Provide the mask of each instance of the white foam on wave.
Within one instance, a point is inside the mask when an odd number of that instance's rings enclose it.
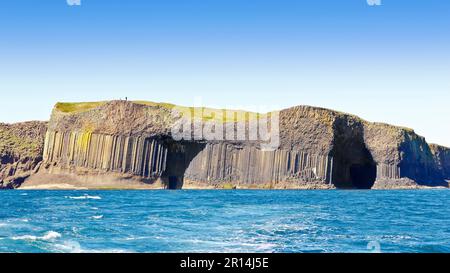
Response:
[[[92,196],[85,194],[87,195],[79,196],[67,196],[65,197],[71,199],[76,200],[84,200],[88,199],[99,200],[103,199],[99,196]]]
[[[0,222],[0,228],[13,228],[26,226],[29,221],[28,219],[10,219],[4,222]]]
[[[12,237],[13,240],[17,240],[36,241],[53,241],[62,237],[63,236],[59,233],[54,231],[50,231],[48,232],[42,236],[27,235],[19,236]]]
[[[62,237],[62,235],[60,233],[52,231],[51,231],[47,233],[42,237],[42,239],[47,241],[50,240],[54,240]]]
[[[131,236],[123,239],[125,241],[131,241],[140,240],[147,239],[150,237],[141,236],[133,237],[135,236]],[[155,239],[161,239],[161,237],[155,237]]]
[[[66,241],[61,244],[57,244],[53,245],[53,249],[58,252],[69,253],[83,253],[84,251],[81,247],[81,246],[78,242],[70,241]]]
[[[65,242],[59,244],[55,244],[52,246],[54,251],[56,252],[65,253],[130,253],[132,252],[126,250],[120,249],[90,249],[82,247],[79,242],[73,241],[63,241]]]
[[[90,218],[97,220],[99,220],[103,218],[103,215],[99,215],[97,216],[93,216]]]

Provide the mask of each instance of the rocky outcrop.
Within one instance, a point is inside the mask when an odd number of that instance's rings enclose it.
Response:
[[[439,169],[429,144],[428,144],[424,138],[415,134],[413,130],[384,124],[379,124],[375,123],[366,125],[366,142],[377,164],[377,183],[375,183],[375,188],[388,188],[392,187],[399,188],[403,187],[407,188],[425,186],[448,186],[442,169]]]
[[[16,187],[23,182],[24,187],[42,186],[49,181],[87,188],[167,188],[171,189],[190,188],[270,188],[277,189],[300,188],[314,189],[341,188],[418,188],[426,186],[447,186],[450,175],[450,149],[435,145],[430,145],[412,130],[385,124],[367,122],[355,116],[326,109],[304,106],[299,106],[260,116],[269,119],[275,116],[279,131],[277,136],[278,144],[275,149],[266,149],[260,131],[256,138],[250,136],[252,126],[262,129],[263,124],[252,124],[257,114],[237,111],[231,120],[222,110],[179,107],[173,105],[144,102],[112,101],[105,102],[74,104],[57,104],[54,108],[43,143],[43,129],[35,133],[36,143],[42,143],[34,152],[42,154],[42,165],[39,166],[40,156],[28,157],[29,166],[21,168],[24,174],[32,169],[38,172],[27,179],[18,180],[6,187]],[[173,128],[180,120],[180,112],[191,113],[193,123],[189,125],[189,138],[179,139],[173,135]],[[200,131],[213,128],[223,136],[237,136],[239,127],[244,123],[244,138],[209,139],[194,132],[199,125]],[[273,132],[277,126],[271,124],[266,129]]]
[[[25,123],[9,124],[0,124],[0,189],[11,189],[19,187],[31,174],[36,173],[42,160],[42,155],[44,144],[45,133],[47,129],[47,122],[23,122]]]
[[[444,179],[446,180],[450,180],[450,150],[449,148],[433,144],[431,146],[430,144],[431,152],[433,155],[436,165],[436,166],[440,173],[442,173]]]

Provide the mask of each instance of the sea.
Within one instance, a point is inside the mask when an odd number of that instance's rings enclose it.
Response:
[[[280,190],[276,191],[264,190],[188,190],[134,191],[130,190],[106,191],[0,191],[0,253],[171,253],[175,252],[224,253],[426,253],[450,253],[450,190],[431,190],[388,190],[384,191],[356,190]]]

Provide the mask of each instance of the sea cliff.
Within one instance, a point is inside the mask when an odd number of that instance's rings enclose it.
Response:
[[[44,145],[45,133],[47,129],[47,122],[28,122],[13,124],[4,124],[0,123],[0,189],[11,189],[19,187],[25,180],[38,171],[41,164]]]
[[[90,103],[57,103],[48,123],[39,123],[30,134],[35,148],[17,153],[18,146],[27,146],[27,142],[13,143],[2,149],[1,182],[2,188],[86,188],[107,189],[111,188],[170,189],[206,188],[295,189],[328,189],[332,188],[369,189],[438,187],[447,187],[450,176],[450,149],[441,146],[428,144],[425,139],[410,129],[384,124],[368,122],[356,116],[331,110],[306,106],[299,106],[272,113],[260,114],[235,111],[231,119],[221,110],[180,107],[174,105],[148,102],[110,101]],[[177,140],[172,129],[179,120],[177,112],[192,112],[192,120],[199,120],[203,129],[212,125],[215,132],[231,128],[236,132],[241,120],[245,122],[246,139],[209,139],[192,134],[192,138]],[[278,127],[278,145],[273,149],[264,149],[262,139],[249,137],[253,117],[276,116]],[[2,125],[2,131],[16,136],[18,131],[29,131],[29,127],[21,125]],[[13,165],[19,170],[20,176],[10,171]],[[8,156],[12,151],[19,156]],[[273,123],[268,129],[274,130]],[[26,167],[20,167],[27,161]],[[6,143],[3,137],[0,142]]]

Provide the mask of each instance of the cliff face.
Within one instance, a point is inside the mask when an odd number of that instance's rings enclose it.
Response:
[[[431,146],[430,144],[431,151],[435,159],[436,165],[436,166],[446,180],[450,180],[450,149],[445,147],[433,144]]]
[[[42,155],[44,144],[44,139],[47,128],[47,122],[24,122],[26,123],[8,124],[0,124],[0,189],[10,189],[19,187],[29,176],[37,171],[42,160]]]
[[[327,110],[319,110],[308,107],[299,107],[280,112],[280,148],[274,151],[262,151],[258,146],[260,141],[214,141],[198,140],[176,141],[172,139],[171,128],[177,119],[172,114],[171,105],[148,104],[116,101],[105,103],[99,103],[89,109],[65,111],[65,105],[57,105],[53,112],[45,142],[43,172],[50,174],[76,174],[82,180],[94,176],[101,176],[100,180],[108,182],[107,174],[114,173],[118,178],[128,179],[132,178],[156,187],[176,188],[187,187],[215,187],[220,188],[228,185],[247,188],[266,188],[331,187],[331,177],[332,159],[329,155],[333,139],[332,116],[326,116]]]
[[[402,187],[411,187],[424,185],[427,186],[448,186],[442,169],[439,169],[436,159],[432,152],[430,146],[423,137],[417,135],[412,130],[384,124],[368,124],[366,127],[366,142],[378,166],[377,171],[377,182],[374,186],[379,188]]]
[[[132,181],[154,188],[228,188],[232,187],[245,188],[405,188],[424,186],[446,186],[449,177],[450,151],[443,147],[429,146],[424,139],[409,129],[382,124],[370,123],[351,115],[325,109],[301,106],[279,111],[279,145],[277,149],[268,151],[261,148],[261,140],[208,140],[200,138],[177,141],[173,139],[171,129],[178,117],[172,114],[173,105],[141,102],[112,101],[108,102],[76,104],[58,104],[55,108],[48,126],[43,153],[43,164],[38,174],[46,174],[46,180],[57,174],[59,180],[65,175],[71,178],[66,181],[101,181],[104,185],[119,180],[125,183]],[[202,120],[236,130],[238,120],[228,121],[221,116]],[[244,121],[250,120],[250,114],[244,114]],[[189,111],[194,109],[182,108]]]
[[[187,188],[191,187],[214,188],[232,187],[251,188],[391,188],[429,186],[446,186],[450,176],[450,149],[436,145],[428,145],[425,139],[415,134],[412,130],[384,124],[370,123],[353,116],[325,109],[299,106],[284,110],[279,112],[279,148],[270,151],[262,150],[258,140],[218,140],[212,141],[203,139],[176,141],[172,138],[171,127],[178,118],[172,114],[173,105],[115,101],[108,102],[77,104],[60,104],[55,107],[49,124],[42,122],[32,122],[10,125],[0,124],[0,188],[14,188],[29,184],[40,179],[70,182],[80,180],[80,185],[90,186],[88,181],[98,181],[106,186],[115,181],[123,181],[118,187],[134,182],[153,188]],[[224,119],[215,122],[224,123]]]

